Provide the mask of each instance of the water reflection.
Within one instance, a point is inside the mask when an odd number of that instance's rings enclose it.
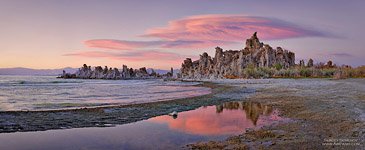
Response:
[[[251,120],[252,121],[254,125],[256,125],[260,115],[269,115],[273,113],[273,108],[270,106],[266,105],[256,102],[228,102],[221,105],[217,105],[216,108],[216,112],[218,113],[222,113],[224,109],[231,110],[241,110],[245,111],[246,118]]]
[[[37,132],[24,132],[0,134],[0,149],[15,149],[19,150],[38,149],[50,149],[54,150],[61,149],[106,149],[110,150],[129,149],[178,149],[187,144],[203,141],[218,140],[223,140],[232,135],[236,135],[245,131],[245,128],[252,128],[259,127],[270,124],[276,120],[281,120],[276,110],[269,106],[258,103],[248,102],[229,102],[221,105],[202,107],[195,110],[183,112],[179,113],[176,119],[171,116],[165,115],[138,122],[107,128],[81,128],[62,130],[53,130]]]
[[[179,113],[178,117],[175,119],[170,116],[161,116],[149,119],[149,121],[166,124],[168,125],[170,129],[191,134],[204,135],[223,135],[239,133],[244,132],[246,128],[251,128],[260,127],[264,125],[269,123],[274,120],[279,120],[280,118],[271,106],[268,106],[260,103],[252,102],[228,102],[221,105],[213,106],[202,107],[198,109],[190,111]]]

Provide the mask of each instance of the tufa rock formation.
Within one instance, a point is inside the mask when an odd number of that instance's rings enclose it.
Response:
[[[309,59],[307,65],[307,67],[313,67],[314,65],[313,59]]]
[[[89,79],[107,79],[111,80],[126,79],[137,79],[158,78],[168,78],[172,77],[173,72],[168,72],[167,74],[161,75],[160,75],[153,71],[152,72],[151,74],[148,73],[146,68],[144,67],[137,69],[129,68],[125,65],[122,66],[122,68],[121,72],[116,68],[109,68],[105,65],[104,69],[100,66],[95,67],[93,71],[90,66],[88,66],[85,64],[80,68],[74,74],[66,73],[64,70],[63,73],[59,78],[68,78]],[[173,70],[172,67],[171,70]]]
[[[249,66],[258,67],[273,67],[278,66],[285,69],[291,67],[295,65],[295,53],[285,50],[280,47],[274,49],[268,45],[261,42],[260,41],[257,36],[256,32],[250,37],[252,38],[246,40],[246,47],[241,50],[230,50],[224,51],[220,47],[216,47],[216,52],[214,58],[212,58],[206,53],[201,54],[199,60],[193,61],[189,58],[184,60],[180,73],[181,78],[199,79],[204,78],[212,79],[217,78],[224,78],[228,76],[240,77],[244,77],[243,70]]]
[[[118,69],[116,68],[113,69],[111,68],[108,69],[107,65],[106,67],[105,65],[104,69],[100,66],[95,67],[94,71],[93,69],[92,71],[91,66],[86,66],[88,65],[84,64],[83,67],[79,68],[79,69],[75,74],[75,78],[86,79],[121,79],[121,75]]]
[[[305,67],[305,61],[304,60],[300,60],[299,63],[300,68],[301,67]]]

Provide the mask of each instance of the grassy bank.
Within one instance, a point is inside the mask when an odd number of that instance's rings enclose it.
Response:
[[[287,69],[283,69],[282,66],[269,68],[270,67],[255,67],[252,65],[247,65],[249,66],[242,71],[240,76],[231,75],[227,75],[224,77],[229,79],[246,78],[333,78],[337,79],[354,78],[365,78],[365,66],[358,67],[356,68],[352,68],[347,66],[339,67],[334,66],[328,67],[324,66],[320,67],[320,66],[307,67],[303,66],[304,67],[298,66],[292,67]]]

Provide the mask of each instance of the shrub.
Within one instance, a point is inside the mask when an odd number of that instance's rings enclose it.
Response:
[[[346,72],[346,71],[339,70],[335,72],[333,78],[336,79],[344,79],[349,77],[347,73]]]
[[[274,74],[276,70],[272,68],[266,67],[260,67],[257,69],[260,75],[262,75],[262,77],[267,78],[272,77]]]
[[[278,63],[275,63],[274,66],[275,69],[276,67],[276,70],[280,70],[284,67],[280,64]]]
[[[243,74],[245,78],[251,78],[251,77],[255,78],[256,74],[256,69],[254,64],[248,64],[246,68],[243,70]]]
[[[312,75],[312,71],[308,68],[301,68],[299,72],[300,76],[305,77],[311,77]]]
[[[286,69],[280,68],[283,67],[279,64],[275,64],[273,68],[265,67],[260,67],[256,68],[253,64],[250,64],[242,71],[243,77],[248,78],[269,78],[273,77],[280,78],[290,78],[307,77],[324,78],[332,77],[336,79],[350,78],[357,77],[365,77],[365,66],[357,67],[358,68],[344,67],[334,67],[330,68],[326,67],[320,68],[309,67],[311,68],[305,67],[294,67]],[[232,76],[228,76],[225,78],[236,78],[238,77]]]
[[[336,71],[336,69],[330,69],[324,68],[326,69],[321,69],[322,75],[322,77],[332,77]]]

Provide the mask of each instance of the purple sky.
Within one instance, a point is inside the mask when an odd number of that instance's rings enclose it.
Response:
[[[215,46],[219,46],[225,49],[242,49],[245,41],[254,31],[258,31],[258,35],[264,43],[269,44],[273,47],[281,46],[296,53],[296,60],[313,58],[316,62],[331,60],[338,64],[348,64],[354,66],[364,65],[365,53],[363,49],[365,45],[363,41],[365,21],[363,18],[365,2],[360,0],[346,1],[331,0],[325,1],[295,1],[289,0],[283,1],[217,0],[88,0],[0,0],[0,67],[58,68],[67,67],[78,67],[85,63],[93,66],[98,65],[106,65],[119,68],[123,64],[133,67],[139,67],[143,66],[166,69],[172,67],[179,68],[184,57],[196,57],[205,51],[213,55]]]

